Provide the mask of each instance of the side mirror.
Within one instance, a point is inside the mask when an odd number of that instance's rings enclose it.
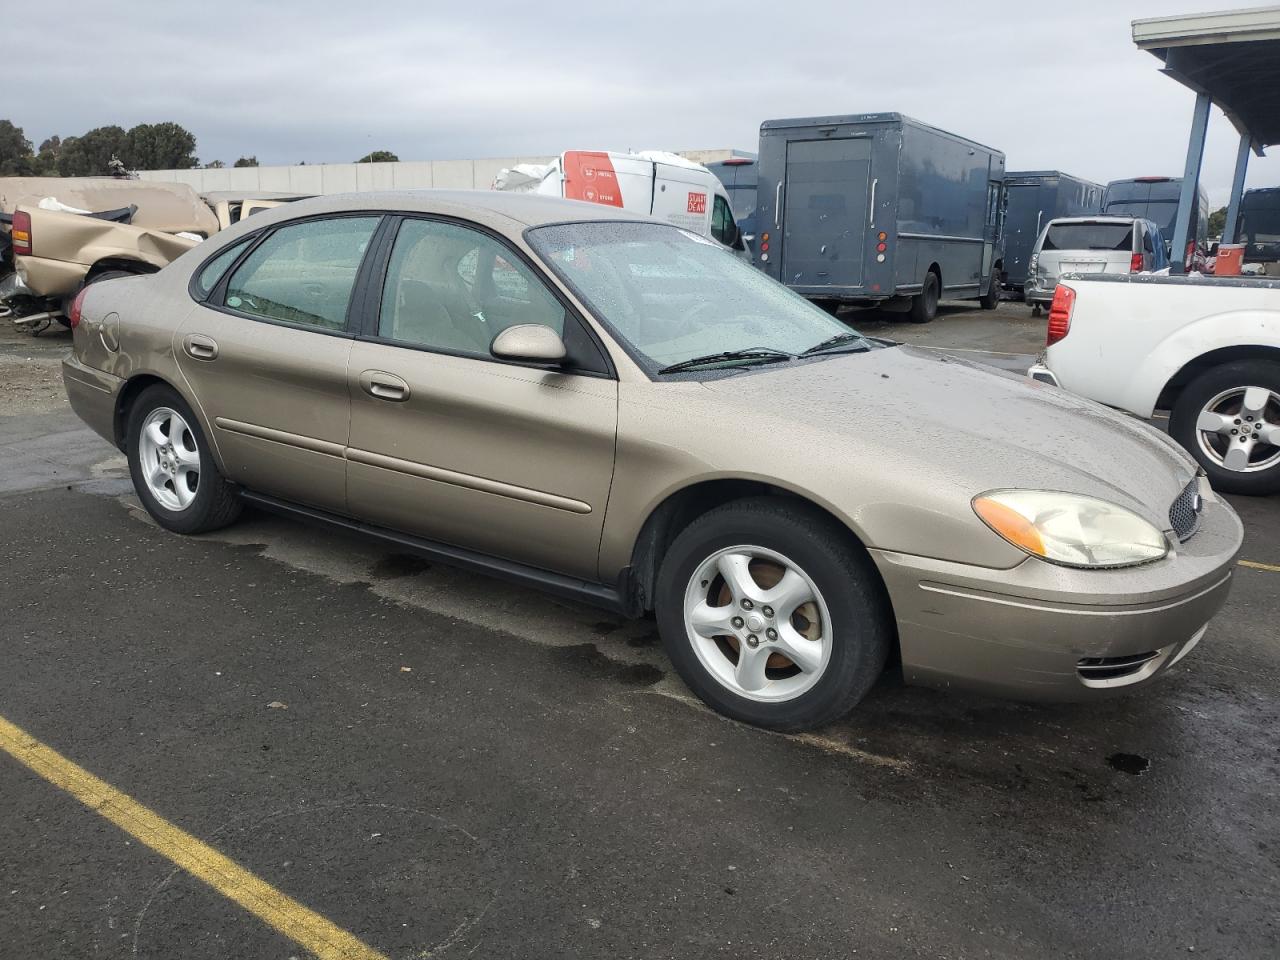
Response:
[[[522,324],[507,328],[497,335],[491,343],[490,351],[493,356],[502,359],[540,363],[558,363],[566,358],[566,349],[562,338],[551,327],[540,324]]]

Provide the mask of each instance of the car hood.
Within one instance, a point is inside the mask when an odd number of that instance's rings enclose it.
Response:
[[[1196,464],[1169,438],[1147,424],[1056,388],[1010,373],[919,348],[900,346],[782,367],[771,367],[704,383],[723,402],[739,408],[740,423],[764,416],[796,438],[834,444],[879,476],[896,475],[905,493],[913,482],[950,487],[963,501],[990,489],[1011,488],[1056,490],[1097,497],[1128,507],[1163,529],[1168,527],[1168,507],[1196,474]]]

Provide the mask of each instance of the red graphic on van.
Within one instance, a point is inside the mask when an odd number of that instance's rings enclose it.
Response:
[[[613,166],[607,152],[567,151],[563,158],[564,187],[563,194],[565,198],[618,207],[624,206]]]
[[[707,194],[691,192],[688,194],[687,213],[702,214],[706,212],[706,202]]]

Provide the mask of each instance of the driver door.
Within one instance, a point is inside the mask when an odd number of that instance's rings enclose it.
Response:
[[[353,346],[347,376],[352,408],[348,463],[348,497],[353,514],[376,524],[555,572],[595,580],[600,536],[613,471],[617,416],[617,383],[611,374],[581,362],[557,368],[495,360],[488,349],[493,337],[511,324],[545,324],[564,336],[572,358],[583,333],[576,318],[544,283],[536,270],[502,241],[472,226],[423,218],[402,219],[383,275],[381,305]]]

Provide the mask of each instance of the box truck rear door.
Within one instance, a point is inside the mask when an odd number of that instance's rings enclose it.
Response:
[[[868,193],[870,186],[872,141],[868,138],[791,142],[787,146],[785,193],[783,200],[783,282],[797,286],[861,286],[863,282],[865,241],[868,230]]]

